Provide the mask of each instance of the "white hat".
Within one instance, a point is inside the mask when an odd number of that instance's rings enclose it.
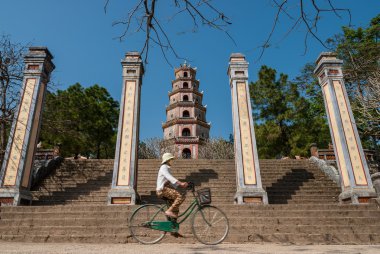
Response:
[[[163,164],[168,161],[175,158],[171,153],[164,153],[162,157],[162,163],[160,164]]]

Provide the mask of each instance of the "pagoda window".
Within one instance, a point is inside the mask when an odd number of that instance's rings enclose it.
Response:
[[[186,128],[182,130],[182,136],[186,137],[190,136],[190,130],[187,128]]]
[[[191,159],[191,153],[190,149],[186,148],[184,149],[183,149],[182,153],[182,157],[185,159]]]
[[[184,95],[183,97],[183,101],[189,101],[189,99],[188,95]]]
[[[184,112],[183,110],[183,117],[187,117],[186,118],[190,117],[190,115],[189,111],[185,110]]]
[[[183,88],[187,89],[188,87],[189,89],[189,86],[187,82],[184,82],[183,84]]]

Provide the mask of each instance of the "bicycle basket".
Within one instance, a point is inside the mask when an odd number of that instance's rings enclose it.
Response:
[[[202,189],[197,191],[198,195],[198,200],[201,205],[210,204],[211,202],[211,192],[209,188],[204,188],[206,189]]]

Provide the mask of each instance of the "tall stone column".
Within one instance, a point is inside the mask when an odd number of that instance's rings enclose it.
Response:
[[[339,197],[339,200],[344,203],[348,202],[353,204],[366,203],[372,197],[377,197],[372,184],[367,163],[364,154],[347,94],[343,78],[342,67],[343,61],[336,58],[336,54],[327,52],[320,54],[316,62],[317,66],[314,72],[318,77],[322,89],[333,145],[338,168],[340,173],[342,192]]]
[[[51,73],[55,67],[52,61],[53,57],[47,48],[43,47],[31,47],[24,59],[25,65],[23,81],[19,106],[16,112],[9,139],[5,155],[0,174],[0,199],[1,205],[11,205],[30,204],[32,200],[31,195],[29,191],[30,187],[32,173],[33,159],[38,140],[42,111],[47,84]]]
[[[139,141],[140,100],[142,77],[144,70],[140,54],[137,52],[128,52],[122,62],[123,85],[121,102],[115,158],[112,182],[112,188],[109,192],[108,197],[108,204],[131,205],[135,204],[136,200],[137,167],[138,157],[137,152]]]
[[[237,175],[237,192],[235,196],[235,199],[238,204],[250,203],[267,204],[268,202],[267,194],[262,187],[259,163],[256,145],[256,143],[249,92],[248,83],[248,63],[245,59],[245,56],[239,53],[233,53],[230,57],[228,72],[231,90],[233,119],[234,135],[235,164]]]

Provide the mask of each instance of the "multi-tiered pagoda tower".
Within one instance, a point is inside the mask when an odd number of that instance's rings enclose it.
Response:
[[[203,144],[205,140],[209,138],[210,124],[206,122],[206,107],[202,105],[203,93],[199,91],[199,80],[196,80],[196,68],[193,68],[185,63],[175,70],[175,80],[172,81],[172,90],[169,94],[170,103],[166,110],[167,117],[165,122],[162,127],[164,132],[164,138],[166,142],[166,148],[174,153],[179,158],[190,158],[197,159],[199,147]]]

